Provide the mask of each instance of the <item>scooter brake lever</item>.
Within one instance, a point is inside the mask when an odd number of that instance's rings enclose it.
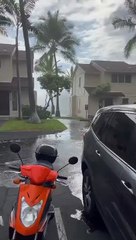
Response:
[[[59,180],[55,181],[64,186],[68,186],[68,184]]]

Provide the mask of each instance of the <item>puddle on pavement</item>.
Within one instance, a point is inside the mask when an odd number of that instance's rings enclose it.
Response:
[[[8,187],[12,187],[13,188],[14,187],[15,188],[19,186],[13,183],[13,179],[17,178],[18,176],[18,172],[9,170],[7,170],[3,171],[0,175],[0,186]]]

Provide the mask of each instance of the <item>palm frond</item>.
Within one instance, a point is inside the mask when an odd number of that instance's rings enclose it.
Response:
[[[79,43],[79,42],[73,34],[71,30],[72,28],[73,27],[68,24],[67,20],[59,15],[59,11],[56,11],[55,13],[51,13],[50,10],[47,14],[47,16],[45,17],[40,18],[40,22],[34,25],[37,31],[36,35],[37,39],[37,49],[39,48],[40,50],[40,46],[46,46],[46,50],[47,49],[50,51],[48,53],[52,54],[59,51],[63,55],[65,59],[69,59],[70,61],[74,62],[75,50],[75,46],[80,44]]]
[[[136,15],[136,1],[134,0],[125,0],[125,4],[128,9],[128,10],[131,14]]]
[[[33,11],[34,8],[36,3],[38,0],[25,0],[24,3],[25,14],[29,17],[30,16],[32,11]]]
[[[127,27],[132,30],[134,30],[136,26],[136,25],[132,20],[131,18],[127,19],[116,18],[112,20],[114,21],[112,23],[115,29],[119,28],[123,28]]]
[[[0,26],[4,26],[2,27],[7,26],[11,26],[12,24],[12,20],[10,18],[0,15]]]
[[[132,51],[132,50],[136,48],[136,34],[134,37],[130,39],[125,47],[124,53],[125,51],[125,56],[128,58],[130,55]]]
[[[61,50],[61,53],[65,60],[68,60],[74,63],[75,63],[75,55],[70,52],[72,51],[68,52],[70,51]]]
[[[3,6],[5,10],[5,12],[14,17],[15,18],[20,17],[19,4],[15,1],[17,0],[0,0],[3,2]]]

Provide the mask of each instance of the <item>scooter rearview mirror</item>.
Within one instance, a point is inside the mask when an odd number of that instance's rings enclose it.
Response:
[[[18,144],[14,143],[13,142],[10,146],[10,150],[15,153],[19,153],[21,148]]]
[[[77,163],[78,162],[78,158],[76,157],[71,157],[68,162],[69,162],[69,164],[73,165]]]

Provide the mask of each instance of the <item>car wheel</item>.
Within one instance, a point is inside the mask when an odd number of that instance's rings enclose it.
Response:
[[[86,169],[83,174],[83,181],[82,188],[83,198],[84,210],[84,214],[87,219],[94,222],[95,223],[99,216],[99,213],[96,206],[95,199],[93,192],[91,181],[91,179],[88,169]]]

